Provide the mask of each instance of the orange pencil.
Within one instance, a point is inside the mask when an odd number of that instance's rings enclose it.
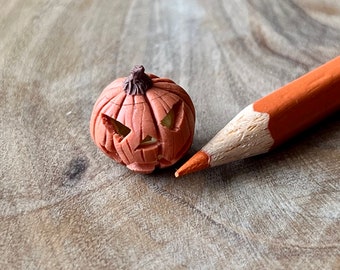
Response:
[[[224,164],[267,152],[329,115],[340,109],[340,56],[339,56],[266,96],[249,105],[237,115],[221,130],[199,151],[181,167],[176,171],[175,176],[177,177],[200,170]]]

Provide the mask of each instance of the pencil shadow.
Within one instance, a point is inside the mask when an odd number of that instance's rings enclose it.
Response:
[[[294,160],[299,159],[296,157],[307,157],[312,153],[319,150],[314,148],[324,149],[337,147],[335,142],[339,139],[340,117],[340,113],[337,113],[314,126],[268,153],[252,157],[216,167],[197,172],[177,178],[174,175],[175,171],[201,148],[194,143],[192,148],[174,165],[163,169],[157,169],[151,174],[146,175],[143,179],[149,184],[161,187],[170,187],[180,186],[185,189],[189,189],[193,185],[200,185],[208,187],[211,190],[215,190],[227,189],[236,182],[249,181],[258,181],[259,185],[267,181],[275,181],[275,175],[284,175],[283,171],[289,167]]]
[[[339,148],[340,112],[338,112],[296,136],[280,146],[268,153],[233,162],[231,163],[212,168],[196,173],[197,175],[203,173],[207,185],[214,189],[226,188],[235,181],[242,181],[246,178],[261,182],[267,179],[271,179],[281,171],[288,167],[290,163],[295,161],[305,159],[321,150],[332,150]],[[264,177],[267,173],[268,177]]]
[[[267,154],[269,156],[274,156],[279,155],[282,153],[289,153],[302,155],[305,153],[310,151],[311,147],[314,147],[322,149],[332,149],[337,147],[335,142],[339,140],[340,122],[340,111],[339,111],[315,125],[302,132],[298,135],[288,141]]]

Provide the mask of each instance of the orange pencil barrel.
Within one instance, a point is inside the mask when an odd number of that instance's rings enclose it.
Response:
[[[340,57],[338,57],[297,79],[257,101],[253,105],[255,111],[267,113],[270,115],[270,118],[268,127],[274,140],[273,148],[278,145],[319,121],[328,115],[340,109]]]

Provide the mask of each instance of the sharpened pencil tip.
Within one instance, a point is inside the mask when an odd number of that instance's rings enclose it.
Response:
[[[206,153],[202,151],[199,151],[193,156],[185,163],[175,172],[175,177],[178,177],[204,169],[210,167],[210,157]]]

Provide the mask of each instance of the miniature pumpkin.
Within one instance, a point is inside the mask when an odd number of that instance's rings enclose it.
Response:
[[[195,118],[195,111],[192,101],[184,89],[169,79],[165,78],[160,78],[152,74],[145,74],[144,66],[136,66],[132,70],[130,75],[126,78],[118,78],[104,89],[94,106],[91,118],[90,127],[91,136],[96,145],[108,156],[118,162],[125,165],[131,170],[142,173],[150,173],[157,167],[163,168],[173,165],[185,154],[192,144],[194,132]]]

